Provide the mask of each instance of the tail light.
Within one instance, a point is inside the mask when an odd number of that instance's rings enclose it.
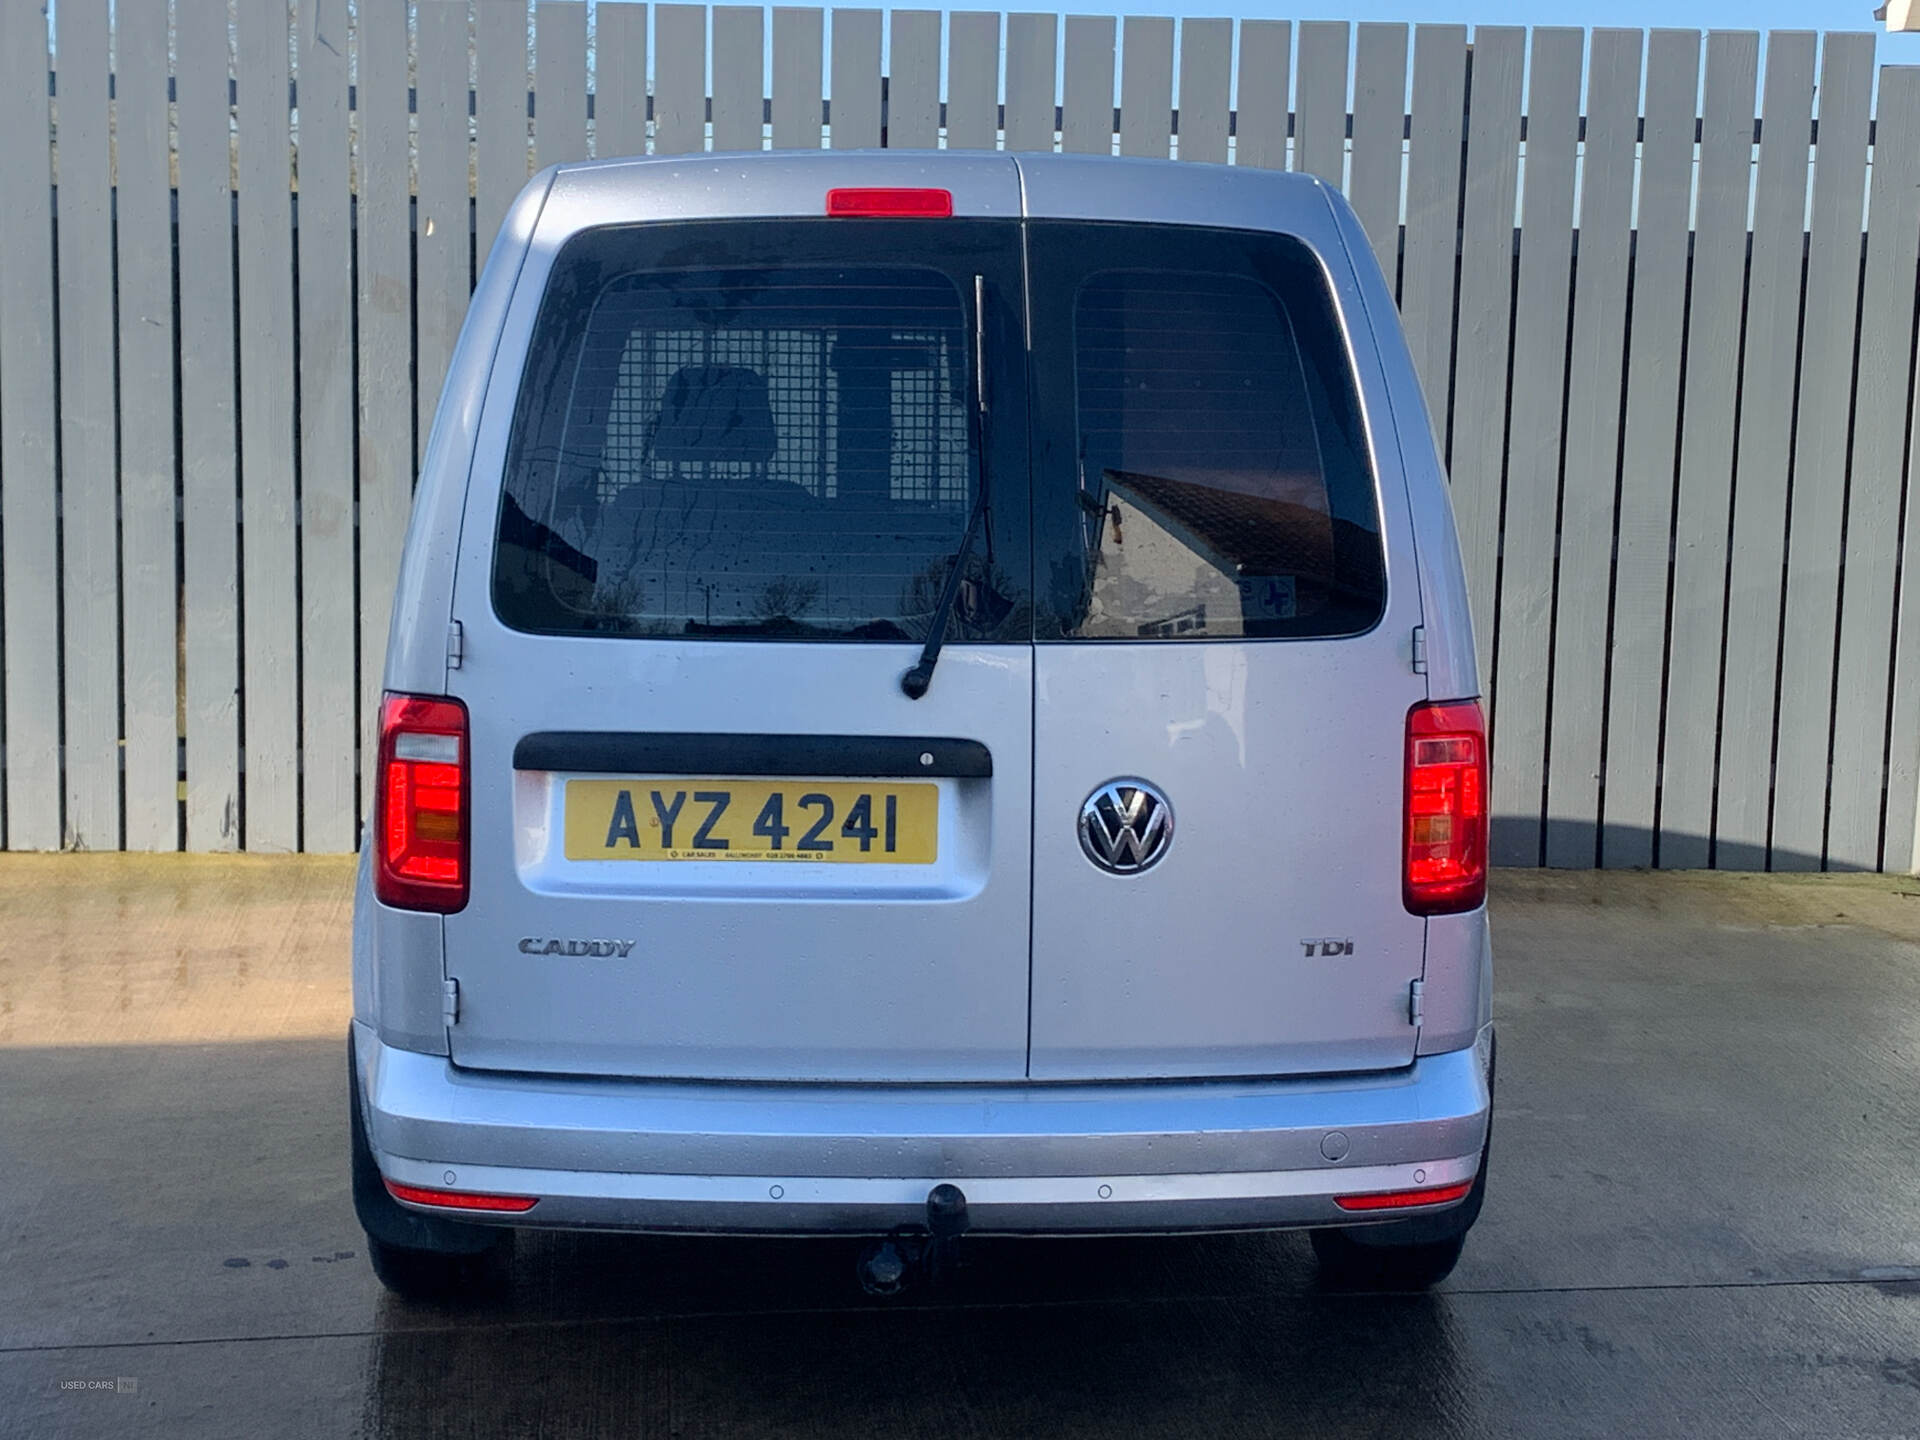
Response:
[[[447,913],[461,910],[468,900],[470,795],[467,712],[458,700],[390,694],[382,698],[378,788],[375,807],[374,892],[382,903],[399,908]]]
[[[1488,847],[1488,768],[1484,720],[1477,700],[1415,706],[1407,721],[1404,903],[1409,911],[1423,916],[1474,910],[1483,903],[1486,890]]]

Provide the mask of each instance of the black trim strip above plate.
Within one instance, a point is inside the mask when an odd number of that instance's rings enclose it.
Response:
[[[613,732],[538,732],[521,737],[512,755],[515,770],[748,777],[793,776],[836,778],[988,778],[993,772],[990,750],[975,740],[879,736]]]

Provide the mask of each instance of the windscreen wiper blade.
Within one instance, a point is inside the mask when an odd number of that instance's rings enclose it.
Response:
[[[974,410],[972,422],[976,452],[979,458],[979,476],[975,499],[962,539],[953,556],[919,661],[900,677],[901,690],[908,698],[918,700],[927,693],[960,592],[965,568],[983,524],[990,526],[990,469],[987,452],[989,407],[986,358],[985,276],[974,276]]]

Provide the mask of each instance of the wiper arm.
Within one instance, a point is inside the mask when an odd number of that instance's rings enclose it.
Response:
[[[908,698],[918,700],[927,693],[959,595],[965,567],[983,524],[990,528],[990,468],[988,460],[988,425],[989,407],[986,357],[985,276],[974,276],[974,407],[972,427],[976,453],[979,457],[979,478],[975,498],[962,539],[953,556],[919,661],[900,678],[901,689]]]

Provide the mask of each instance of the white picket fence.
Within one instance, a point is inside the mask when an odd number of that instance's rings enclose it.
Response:
[[[1879,71],[1871,35],[1772,34],[1758,35],[1254,21],[646,5],[574,0],[298,0],[59,0],[56,38],[37,0],[0,1],[0,488],[5,847],[349,850],[370,779],[367,744],[412,473],[474,276],[512,197],[534,166],[597,155],[832,145],[1086,151],[1306,170],[1344,185],[1395,285],[1453,477],[1495,727],[1496,858],[1512,864],[1911,869],[1920,771],[1920,592],[1902,568],[1920,549],[1920,509],[1907,501],[1920,247],[1920,71]]]

